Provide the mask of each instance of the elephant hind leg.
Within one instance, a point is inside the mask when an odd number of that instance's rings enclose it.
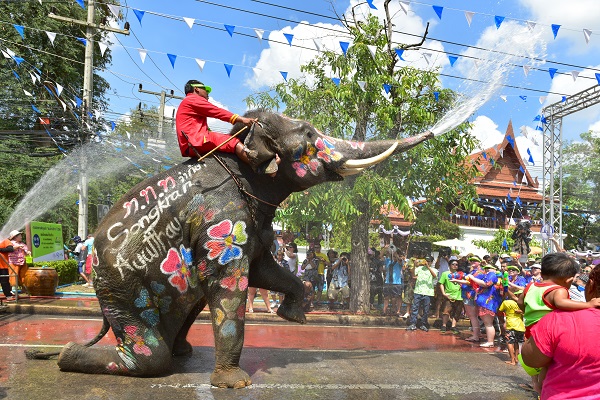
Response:
[[[205,296],[192,308],[180,330],[175,338],[172,352],[173,356],[182,356],[191,354],[193,350],[192,346],[187,340],[187,335],[190,328],[196,319],[199,313],[203,310],[207,303]]]
[[[154,329],[150,329],[143,326],[139,327],[127,325],[123,337],[117,336],[120,344],[115,348],[108,348],[88,347],[72,342],[68,343],[61,352],[58,361],[59,368],[64,371],[98,374],[110,374],[142,377],[164,375],[171,372],[172,366],[171,350],[162,338],[157,335]]]

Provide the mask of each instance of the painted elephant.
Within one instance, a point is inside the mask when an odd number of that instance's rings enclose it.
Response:
[[[193,158],[137,185],[113,207],[96,232],[93,264],[97,277],[94,283],[104,318],[103,329],[94,342],[112,328],[118,342],[116,349],[102,349],[71,342],[62,349],[58,361],[60,370],[138,376],[151,376],[169,373],[174,357],[193,351],[185,336],[200,311],[208,304],[212,319],[216,351],[216,365],[210,379],[212,386],[243,388],[251,383],[248,374],[238,367],[244,336],[244,320],[248,285],[285,293],[285,299],[276,313],[284,319],[301,323],[306,321],[302,308],[303,284],[289,270],[278,267],[269,250],[274,238],[271,224],[277,206],[291,193],[328,181],[337,181],[377,163],[394,153],[402,152],[434,136],[428,132],[405,140],[361,143],[338,140],[324,135],[308,123],[265,111],[251,111],[246,115],[261,121],[243,138],[252,163],[250,167],[232,155],[220,154],[217,158],[209,157],[202,163]],[[276,153],[281,159],[276,177],[256,173],[274,158]],[[232,132],[239,130],[241,126],[234,126]]]

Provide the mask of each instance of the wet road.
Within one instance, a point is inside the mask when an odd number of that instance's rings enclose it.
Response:
[[[517,385],[528,382],[528,377],[520,368],[506,365],[507,354],[495,349],[482,349],[453,335],[441,335],[438,330],[409,332],[402,328],[272,324],[247,324],[241,365],[251,376],[253,384],[250,388],[239,390],[214,389],[208,384],[214,363],[212,326],[202,321],[193,325],[187,338],[194,346],[194,356],[180,359],[175,374],[157,378],[132,378],[59,372],[55,360],[26,360],[22,350],[38,347],[42,350],[54,350],[69,341],[85,342],[96,335],[101,325],[101,319],[52,317],[0,314],[0,398],[15,399],[212,399],[362,399],[366,398],[391,399],[530,399],[535,397]],[[111,332],[95,346],[114,346],[116,342]]]

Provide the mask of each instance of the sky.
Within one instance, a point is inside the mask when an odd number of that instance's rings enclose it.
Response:
[[[312,59],[324,48],[342,52],[339,42],[350,39],[336,17],[343,15],[351,19],[351,8],[355,7],[357,19],[370,13],[383,18],[383,0],[369,0],[375,9],[363,0],[311,0],[302,2],[287,0],[176,0],[123,0],[121,10],[130,24],[131,36],[117,35],[112,37],[113,64],[101,74],[111,83],[110,117],[117,119],[142,103],[158,107],[158,97],[137,92],[140,82],[145,90],[171,92],[183,97],[183,86],[188,79],[197,79],[212,87],[211,100],[240,115],[246,110],[245,98],[255,92],[267,90],[270,86],[284,81],[281,72],[287,72],[288,79],[300,77],[300,65]],[[597,56],[600,45],[600,8],[595,0],[508,0],[486,1],[460,0],[403,1],[393,0],[391,4],[396,33],[393,41],[401,43],[413,43],[424,33],[426,23],[430,23],[429,34],[421,50],[406,51],[400,64],[423,69],[440,69],[442,87],[453,89],[467,96],[476,96],[473,92],[462,93],[470,77],[478,76],[476,70],[498,61],[501,51],[510,52],[515,65],[502,73],[502,85],[468,118],[474,124],[472,133],[482,141],[481,150],[500,142],[510,120],[522,155],[530,148],[535,164],[528,167],[534,175],[541,176],[542,154],[542,132],[535,129],[538,123],[534,121],[543,107],[598,84],[594,74],[600,72],[600,60]],[[600,107],[595,106],[565,118],[563,124],[564,141],[577,140],[580,134],[591,129],[600,131]],[[176,107],[180,100],[169,100],[166,105]],[[146,51],[145,62],[141,61],[140,48]],[[458,57],[452,66],[448,56]],[[227,75],[225,64],[231,66],[231,74]],[[167,54],[175,55],[174,66]],[[229,25],[232,35],[227,32],[225,25]],[[555,68],[554,78],[549,72]]]

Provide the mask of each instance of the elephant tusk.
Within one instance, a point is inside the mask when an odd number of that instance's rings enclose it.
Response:
[[[352,170],[359,169],[363,169],[379,163],[383,161],[391,155],[399,144],[396,141],[391,147],[384,152],[376,156],[370,158],[358,160],[351,159],[347,161],[342,165],[341,169],[347,169]]]
[[[350,168],[352,169],[342,168],[344,169],[339,169],[337,172],[340,176],[345,177],[358,174],[362,172],[365,169],[363,168]]]

